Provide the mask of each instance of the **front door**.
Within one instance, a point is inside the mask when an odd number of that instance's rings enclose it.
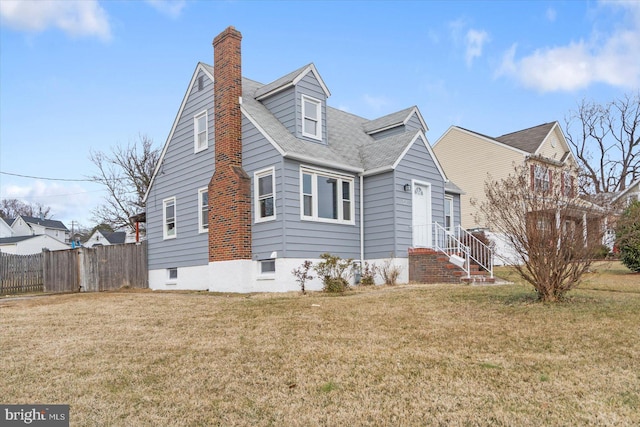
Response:
[[[429,184],[419,183],[414,183],[413,188],[413,196],[412,200],[413,208],[413,217],[412,221],[413,237],[413,247],[431,247],[431,193]]]

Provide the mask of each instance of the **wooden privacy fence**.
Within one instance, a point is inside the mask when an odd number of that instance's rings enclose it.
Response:
[[[0,294],[9,294],[43,291],[43,269],[42,267],[43,257],[42,253],[30,255],[19,255],[0,253]]]
[[[43,291],[48,292],[92,292],[118,289],[127,287],[132,288],[148,288],[147,251],[146,241],[138,244],[115,245],[90,248],[82,248],[58,251],[47,251],[33,255],[17,255],[1,254],[0,261],[0,294],[19,293]]]
[[[113,290],[123,288],[148,288],[146,241],[138,244],[133,244],[102,246],[91,248],[82,248],[65,251],[53,251],[44,253],[44,292],[91,292]]]

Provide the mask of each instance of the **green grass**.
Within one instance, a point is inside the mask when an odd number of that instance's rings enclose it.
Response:
[[[198,292],[165,292],[135,291],[61,295],[27,299],[0,298],[0,327],[2,342],[0,392],[5,403],[71,404],[71,425],[113,426],[184,425],[308,426],[313,425],[505,425],[640,425],[640,276],[627,273],[617,264],[599,264],[581,287],[569,293],[568,301],[555,304],[539,304],[532,289],[517,282],[505,286],[407,285],[392,287],[367,287],[338,296],[310,293],[233,295]]]

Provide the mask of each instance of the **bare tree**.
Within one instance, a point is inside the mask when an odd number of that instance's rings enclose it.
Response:
[[[515,259],[508,260],[523,279],[534,287],[540,301],[556,301],[562,299],[566,292],[578,285],[584,273],[588,271],[596,252],[602,245],[603,228],[600,223],[604,215],[602,209],[578,197],[569,180],[551,179],[536,185],[527,168],[520,166],[514,168],[514,173],[505,179],[498,181],[488,180],[485,184],[486,201],[480,204],[479,209],[489,227],[503,239],[512,248]],[[553,175],[563,177],[560,170],[555,170]]]
[[[51,208],[38,203],[32,203],[24,202],[18,199],[2,199],[0,202],[0,215],[3,219],[14,218],[18,216],[41,217],[45,219],[50,217]]]
[[[109,225],[115,229],[124,228],[134,229],[135,225],[131,222],[130,217],[144,210],[143,198],[150,184],[152,176],[160,156],[160,150],[153,147],[153,141],[145,135],[139,135],[139,143],[129,144],[125,147],[113,147],[109,154],[98,151],[90,153],[90,160],[98,167],[98,174],[91,177],[95,181],[101,183],[106,187],[108,194],[104,203],[93,210],[93,218],[96,223]]]
[[[567,140],[575,153],[581,169],[579,179],[582,194],[610,193],[624,190],[632,182],[640,177],[640,92],[633,95],[627,94],[604,105],[591,101],[583,100],[576,111],[571,112],[565,119],[565,127]]]

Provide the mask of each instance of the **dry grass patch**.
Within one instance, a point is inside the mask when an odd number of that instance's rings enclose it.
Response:
[[[589,288],[572,291],[569,304],[533,304],[533,291],[521,285],[476,287],[457,285],[406,286],[370,288],[342,296],[285,294],[226,295],[138,292],[63,295],[41,298],[0,300],[3,380],[0,391],[6,403],[70,403],[72,425],[475,425],[628,425],[640,423],[640,297],[623,278],[620,290],[611,281],[619,277],[605,272],[595,277]]]

